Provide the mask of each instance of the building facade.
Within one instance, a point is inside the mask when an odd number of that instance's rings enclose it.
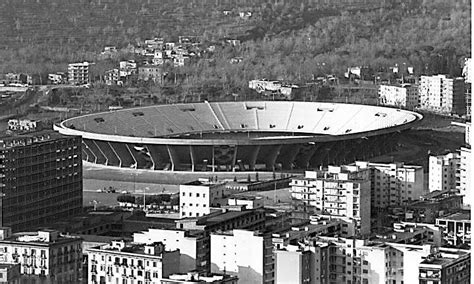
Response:
[[[272,249],[273,248],[270,234],[262,234],[256,231],[238,230],[234,230],[221,233],[217,233],[211,234],[211,272],[228,274],[237,276],[240,283],[247,283],[251,284],[262,283],[274,283],[274,263]]]
[[[204,232],[187,231],[185,230],[150,229],[147,231],[140,232],[134,234],[133,239],[134,243],[142,243],[149,244],[157,242],[162,242],[168,250],[174,250],[179,249],[180,253],[180,258],[179,273],[185,273],[189,271],[201,271],[205,272],[209,270],[209,244],[208,239],[204,233]]]
[[[216,183],[205,181],[194,181],[180,185],[179,193],[180,199],[180,218],[191,217],[200,217],[211,213],[211,207],[219,207],[228,203],[224,199],[225,184],[221,183]]]
[[[420,245],[393,243],[389,240],[385,242],[348,238],[326,237],[316,237],[307,239],[296,246],[288,246],[275,252],[276,258],[276,283],[322,283],[327,284],[352,283],[418,283],[417,279],[424,280],[438,280],[426,278],[428,273],[430,278],[437,275],[433,272],[427,273],[426,259],[430,259],[434,253],[438,251],[442,252],[444,260],[449,265],[443,265],[448,269],[451,282],[419,282],[423,283],[469,283],[461,281],[469,280],[468,268],[465,261],[471,259],[468,251],[453,249],[442,248],[427,244]],[[309,258],[309,273],[305,270],[307,263],[304,258]],[[305,278],[296,278],[303,275]]]
[[[379,100],[380,104],[383,105],[401,107],[411,109],[413,109],[419,106],[418,86],[413,86],[409,84],[403,84],[399,86],[393,85],[380,85],[378,90]]]
[[[302,200],[307,206],[322,212],[324,214],[349,218],[356,222],[356,231],[360,234],[365,235],[370,233],[370,213],[371,207],[366,205],[371,203],[370,198],[370,186],[369,173],[367,169],[362,170],[357,166],[344,166],[338,167],[330,165],[326,171],[306,171],[304,178],[296,178],[292,179],[290,192],[293,199]]]
[[[82,239],[77,237],[61,235],[56,231],[46,230],[35,232],[28,232],[12,234],[10,228],[0,228],[0,244],[1,262],[8,263],[16,263],[20,265],[20,272],[22,276],[22,283],[39,283],[50,284],[73,283],[81,284],[82,270]]]
[[[471,283],[471,277],[470,275],[471,271],[470,267],[471,257],[469,251],[458,250],[454,249],[441,248],[426,256],[425,258],[419,265],[419,275],[418,279],[420,284],[466,284]]]
[[[387,164],[358,161],[354,164],[362,169],[370,169],[371,191],[371,204],[373,208],[385,208],[389,206],[401,206],[413,200],[418,200],[424,193],[424,175],[422,166],[409,165],[405,165],[402,163],[391,163]]]
[[[445,241],[450,245],[457,246],[464,244],[470,245],[471,241],[471,216],[469,211],[465,212],[461,211],[436,218],[436,225],[440,226],[443,229]]]
[[[460,158],[458,153],[449,153],[445,155],[433,156],[429,156],[429,191],[433,191],[437,190],[442,191],[454,189],[456,188],[456,179],[460,162]]]
[[[457,179],[456,189],[459,190],[459,193],[464,196],[463,203],[470,208],[471,204],[471,186],[472,164],[471,166],[472,161],[471,146],[470,142],[471,136],[471,121],[463,124],[455,124],[465,127],[465,142],[464,146],[459,148],[459,169]]]
[[[434,76],[421,76],[419,89],[420,103],[420,108],[427,110],[447,114],[451,114],[462,115],[466,114],[466,104],[464,82],[464,78],[449,78],[445,75],[436,75]]]
[[[0,181],[0,188],[2,195],[0,195],[0,226],[6,226],[11,227],[13,231],[28,230],[50,223],[55,220],[73,216],[82,212],[82,178],[81,137],[75,136],[65,136],[52,131],[43,131],[24,135],[0,138]]]
[[[139,80],[148,81],[153,81],[153,82],[161,84],[163,80],[163,71],[161,66],[155,65],[148,65],[146,66],[142,66],[138,67],[138,78]]]
[[[87,84],[90,83],[90,67],[92,64],[88,62],[84,62],[80,63],[72,63],[68,65],[68,80],[69,84],[79,85],[83,84]]]
[[[275,283],[311,283],[311,251],[303,249],[297,246],[288,246],[283,250],[277,250],[274,252],[275,256]]]
[[[114,241],[110,244],[104,245],[88,249],[88,283],[94,284],[103,283],[160,283],[161,279],[165,278],[172,274],[179,272],[179,250],[167,251],[162,243],[155,243],[147,245],[143,244],[127,243],[123,241]]]
[[[41,122],[40,121],[24,119],[25,120],[15,119],[10,119],[8,122],[8,129],[14,131],[31,131],[35,130],[39,127]]]

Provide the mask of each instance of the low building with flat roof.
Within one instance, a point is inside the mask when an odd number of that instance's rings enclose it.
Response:
[[[454,246],[465,244],[470,246],[471,242],[471,216],[470,211],[466,210],[450,214],[440,217],[436,218],[436,224],[443,228],[444,233],[444,237],[447,243]]]
[[[435,283],[444,284],[452,283],[463,284],[470,284],[470,262],[471,260],[470,251],[444,248],[439,248],[439,249],[424,258],[424,259],[419,265],[419,284],[426,284]]]
[[[191,230],[202,230],[208,232],[213,232],[219,230],[246,229],[263,229],[265,226],[265,211],[262,209],[257,209],[247,210],[242,206],[230,206],[220,210],[199,218],[187,218],[176,220],[176,227],[180,229]]]

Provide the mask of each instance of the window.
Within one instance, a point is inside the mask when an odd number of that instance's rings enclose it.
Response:
[[[185,192],[184,193],[183,191],[182,196],[185,196]]]
[[[190,191],[189,196],[190,197],[192,197],[192,193]]]
[[[196,197],[200,197],[200,194],[198,193],[196,193]]]

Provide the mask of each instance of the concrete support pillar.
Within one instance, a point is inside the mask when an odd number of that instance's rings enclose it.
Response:
[[[249,162],[249,166],[251,171],[255,170],[255,166],[257,159],[261,146],[260,145],[256,145],[251,154],[251,156]]]
[[[191,171],[194,172],[195,170],[195,162],[196,160],[193,147],[192,145],[189,145],[189,149],[191,164]]]
[[[319,148],[321,146],[317,144],[311,144],[310,150],[307,153],[303,158],[302,161],[302,166],[306,169],[310,168],[310,162],[312,158],[315,154]]]
[[[270,153],[270,154],[265,160],[266,167],[268,170],[273,169],[274,169],[275,165],[275,162],[280,152],[282,146],[281,144],[279,145],[272,146]]]
[[[149,157],[152,163],[152,165],[151,169],[155,169],[155,165],[156,165],[152,155],[149,147],[145,145],[146,146],[144,146],[147,151]]]
[[[110,142],[107,142],[110,147],[114,153],[117,157],[119,161],[119,167],[122,167],[122,160],[120,156],[116,151]]]
[[[277,161],[279,161],[282,165],[283,170],[292,169],[292,165],[301,148],[301,144],[297,144],[297,145],[284,146],[283,145],[281,151],[280,149],[281,154],[278,157]]]
[[[180,164],[179,163],[178,157],[175,150],[172,146],[167,145],[167,149],[171,163],[171,171],[175,171],[176,166]]]
[[[232,163],[232,172],[235,172],[236,163],[237,159],[238,145],[235,145],[234,148],[234,153]]]

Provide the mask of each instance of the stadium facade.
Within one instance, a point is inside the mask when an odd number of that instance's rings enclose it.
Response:
[[[83,137],[83,159],[89,162],[115,167],[177,171],[226,171],[283,170],[316,168],[328,164],[348,163],[358,159],[365,159],[395,150],[400,133],[412,127],[422,116],[414,112],[391,108],[364,105],[309,102],[291,102],[259,101],[255,102],[209,102],[189,104],[159,105],[90,114],[69,119],[55,126],[55,130],[65,135],[79,135]]]

